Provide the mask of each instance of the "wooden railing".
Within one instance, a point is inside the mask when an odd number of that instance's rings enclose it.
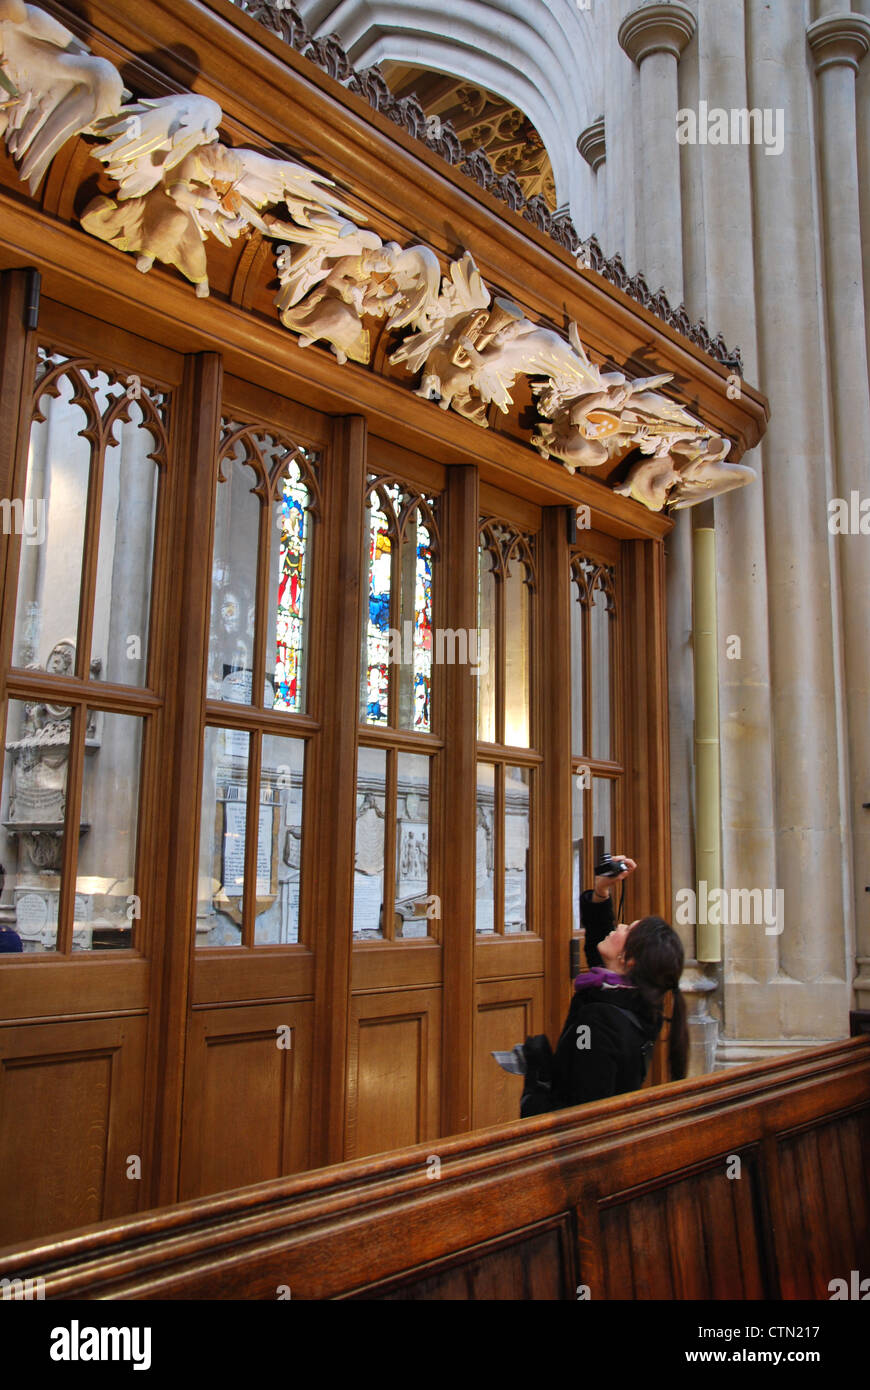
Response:
[[[755,1065],[236,1191],[97,1226],[24,1248],[0,1250],[0,1277],[44,1278],[46,1298],[193,1299],[577,1299],[685,1299],[830,1298],[830,1281],[870,1270],[870,1036]]]

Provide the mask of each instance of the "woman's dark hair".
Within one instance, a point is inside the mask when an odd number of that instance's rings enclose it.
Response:
[[[646,1002],[651,1013],[662,1023],[662,1002],[666,993],[673,992],[673,1003],[669,1037],[669,1065],[672,1079],[679,1080],[685,1077],[687,1065],[688,1039],[685,1002],[679,988],[684,961],[684,948],[678,935],[661,917],[649,916],[642,919],[630,930],[623,947],[625,960],[630,963],[628,977]]]

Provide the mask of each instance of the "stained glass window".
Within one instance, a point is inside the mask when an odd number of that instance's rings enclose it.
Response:
[[[293,463],[284,481],[281,494],[276,501],[277,523],[280,535],[279,543],[274,708],[294,712],[303,709],[304,657],[304,629],[306,586],[306,556],[308,536],[307,508],[309,504],[308,490],[302,481],[298,465]]]
[[[366,597],[361,665],[361,719],[365,724],[430,733],[433,650],[433,562],[438,554],[431,500],[418,496],[399,483],[378,481],[370,492],[366,560]]]
[[[390,635],[392,557],[393,549],[389,520],[378,500],[377,493],[372,493],[368,545],[368,581],[366,627],[366,688],[365,719],[367,723],[385,726],[389,723],[389,664],[392,656]]]

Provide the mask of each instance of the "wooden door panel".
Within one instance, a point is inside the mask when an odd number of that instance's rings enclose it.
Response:
[[[304,1170],[309,1165],[309,1109],[312,1004],[305,1001],[278,1005],[193,1010],[185,1088],[180,1199],[228,1190]]]
[[[0,1206],[0,1244],[74,1228],[111,1217],[130,1214],[139,1209],[144,1173],[141,1103],[144,1065],[146,1019],[142,1016],[0,1028],[0,1172],[6,1175]],[[136,1155],[140,1160],[139,1170],[129,1161]]]
[[[349,1043],[347,1157],[360,1157],[411,1145],[437,1136],[440,1104],[440,1055],[442,990],[407,990],[397,993],[354,996],[351,1006],[351,1030]]]
[[[540,1031],[543,1025],[543,978],[483,982],[477,986],[477,1007],[474,1057],[475,1063],[473,1128],[480,1128],[517,1119],[523,1086],[522,1078],[506,1072],[498,1066],[491,1054],[495,1050],[508,1050],[531,1034]]]

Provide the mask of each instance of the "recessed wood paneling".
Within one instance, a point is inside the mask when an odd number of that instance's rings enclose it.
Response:
[[[477,985],[478,1006],[475,1035],[474,1128],[513,1121],[518,1118],[523,1085],[522,1078],[506,1072],[498,1066],[491,1054],[495,1050],[507,1050],[542,1028],[543,982],[539,977],[531,980],[490,981]]]
[[[413,1144],[438,1134],[441,990],[408,990],[398,994],[354,996],[351,1007],[351,1029],[348,1080],[348,1157],[360,1157]]]
[[[527,1235],[518,1232],[509,1243],[499,1242],[480,1248],[468,1258],[458,1263],[450,1262],[420,1278],[380,1294],[375,1290],[367,1290],[364,1298],[388,1301],[549,1301],[570,1300],[575,1296],[570,1221],[563,1219],[547,1229]]]
[[[194,1011],[185,1097],[181,1199],[240,1187],[304,1169],[308,1164],[311,1006],[307,1003]]]
[[[5,1175],[0,1232],[0,1242],[18,1241],[137,1211],[144,1177],[140,1102],[144,1056],[144,1019],[128,1018],[0,1029],[0,1172]],[[138,1171],[129,1159],[140,1158]]]

